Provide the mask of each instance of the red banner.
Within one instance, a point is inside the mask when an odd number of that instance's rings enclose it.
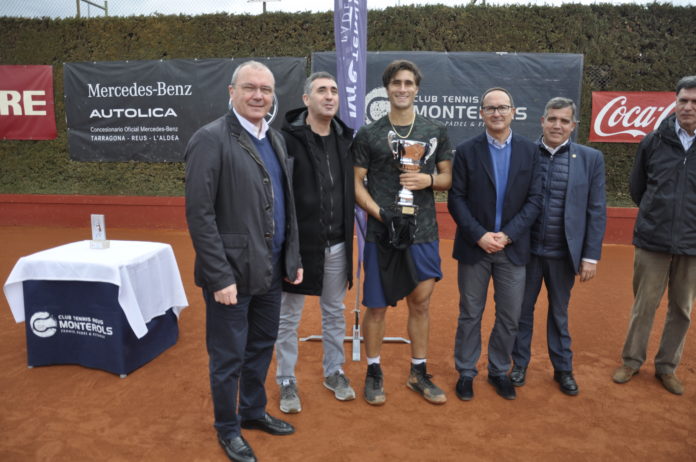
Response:
[[[637,143],[650,132],[656,129],[663,120],[674,111],[676,97],[674,92],[592,92],[592,114],[589,141],[598,142]]]
[[[21,139],[44,140],[56,138],[56,127],[54,111],[54,94],[53,89],[52,66],[46,65],[0,65],[0,139]]]

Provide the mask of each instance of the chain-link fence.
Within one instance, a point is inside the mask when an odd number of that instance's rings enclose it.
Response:
[[[1,0],[0,5],[0,16],[35,18],[63,18],[80,16],[86,18],[109,16],[170,15],[193,15],[223,13],[236,14],[261,14],[266,8],[269,12],[276,11],[305,11],[310,9],[305,0],[198,0],[194,1],[186,0],[50,0]],[[313,0],[311,10],[316,11],[327,11],[332,9],[334,0]],[[393,5],[399,2],[393,0]]]
[[[234,14],[260,14],[264,12],[302,12],[307,11],[316,12],[333,11],[334,0],[252,0],[73,0],[0,0],[0,17],[5,16],[32,18],[67,18],[79,16],[87,18],[107,16],[192,15],[223,13]],[[367,0],[368,9],[381,9],[406,5],[427,5],[442,4],[446,6],[484,5],[509,5],[560,6],[566,3],[579,3],[583,4],[598,3],[618,4],[623,3],[648,4],[655,0]],[[696,0],[667,0],[663,2],[679,6],[689,6],[696,5]]]

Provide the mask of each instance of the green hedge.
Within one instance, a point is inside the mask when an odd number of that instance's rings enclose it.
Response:
[[[334,50],[333,13],[273,13],[258,16],[240,15],[165,16],[64,19],[32,19],[0,18],[0,64],[49,64],[54,66],[58,138],[50,141],[0,141],[0,193],[155,195],[183,195],[183,165],[179,163],[91,163],[70,161],[68,153],[62,93],[63,83],[62,62],[258,56],[306,56],[309,60],[312,52]],[[398,7],[368,13],[368,50],[480,51],[582,53],[585,57],[579,142],[586,142],[588,134],[592,91],[672,91],[678,78],[696,71],[696,8],[653,3],[647,6],[625,5],[567,5],[560,7],[517,6],[505,7],[473,6],[451,8],[442,6]],[[608,192],[612,205],[631,205],[627,193],[627,179],[636,144],[592,143],[606,155]]]

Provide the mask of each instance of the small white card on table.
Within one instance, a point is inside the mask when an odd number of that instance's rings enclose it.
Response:
[[[105,220],[104,215],[100,214],[91,214],[92,235],[92,239],[90,243],[90,249],[106,249],[110,247],[110,242],[106,238]]]

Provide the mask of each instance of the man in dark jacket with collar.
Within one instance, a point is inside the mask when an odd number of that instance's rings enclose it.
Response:
[[[288,112],[282,132],[287,144],[289,155],[294,158],[293,188],[297,212],[301,254],[305,277],[300,285],[284,283],[278,337],[276,344],[277,367],[276,378],[280,388],[280,410],[288,414],[302,411],[295,373],[298,351],[297,333],[306,295],[320,296],[322,331],[324,386],[333,392],[337,400],[344,401],[355,399],[355,393],[343,371],[344,357],[343,345],[345,333],[344,300],[346,291],[352,280],[352,266],[354,194],[352,159],[348,150],[354,132],[336,116],[339,105],[338,87],[334,77],[326,72],[317,72],[309,76],[305,83],[303,98],[305,106]]]
[[[295,432],[292,426],[265,413],[266,397],[264,385],[278,330],[282,278],[297,284],[303,281],[291,179],[291,167],[282,136],[270,127],[264,119],[272,103],[274,92],[274,75],[261,63],[249,61],[237,66],[228,89],[233,109],[222,117],[200,128],[189,141],[186,152],[186,217],[196,254],[195,281],[202,288],[206,306],[206,341],[209,358],[210,379],[216,428],[219,442],[231,460],[249,462],[256,461],[254,453],[240,433],[240,428],[261,430],[274,435],[286,435]]]
[[[571,342],[568,326],[568,304],[577,273],[581,282],[589,281],[595,276],[606,225],[605,174],[603,154],[598,150],[571,142],[570,137],[577,124],[576,104],[568,98],[556,97],[547,102],[541,122],[543,134],[538,143],[539,171],[542,181],[543,200],[541,213],[532,228],[531,239],[531,258],[526,267],[525,290],[517,335],[512,353],[513,367],[510,376],[513,385],[520,387],[525,384],[526,373],[530,358],[535,306],[543,280],[548,292],[547,347],[554,370],[554,377],[563,393],[573,396],[580,392],[573,374]]]
[[[536,172],[538,158],[535,144],[509,129],[515,113],[512,96],[506,89],[497,87],[488,90],[482,95],[480,113],[486,128],[485,132],[457,146],[453,168],[452,188],[448,197],[448,208],[457,226],[453,252],[453,257],[458,260],[458,283],[460,295],[460,310],[454,350],[455,366],[460,376],[456,386],[456,395],[463,400],[470,400],[474,397],[473,380],[478,373],[477,365],[481,350],[481,323],[490,280],[494,282],[496,319],[488,344],[488,381],[499,395],[507,399],[516,399],[516,392],[507,374],[519,319],[525,279],[525,268],[530,256],[530,229],[540,212],[541,202],[540,180]]]
[[[679,364],[690,322],[691,311],[696,297],[696,142],[696,76],[686,76],[677,83],[675,113],[663,120],[658,129],[648,134],[639,145],[630,179],[630,195],[639,208],[634,231],[633,243],[635,247],[633,289],[635,298],[622,355],[623,363],[614,373],[613,380],[618,383],[628,382],[639,370],[646,358],[648,342],[655,314],[666,288],[668,287],[668,308],[659,349],[655,357],[655,375],[669,392],[679,395],[683,394],[683,386],[674,373]]]

